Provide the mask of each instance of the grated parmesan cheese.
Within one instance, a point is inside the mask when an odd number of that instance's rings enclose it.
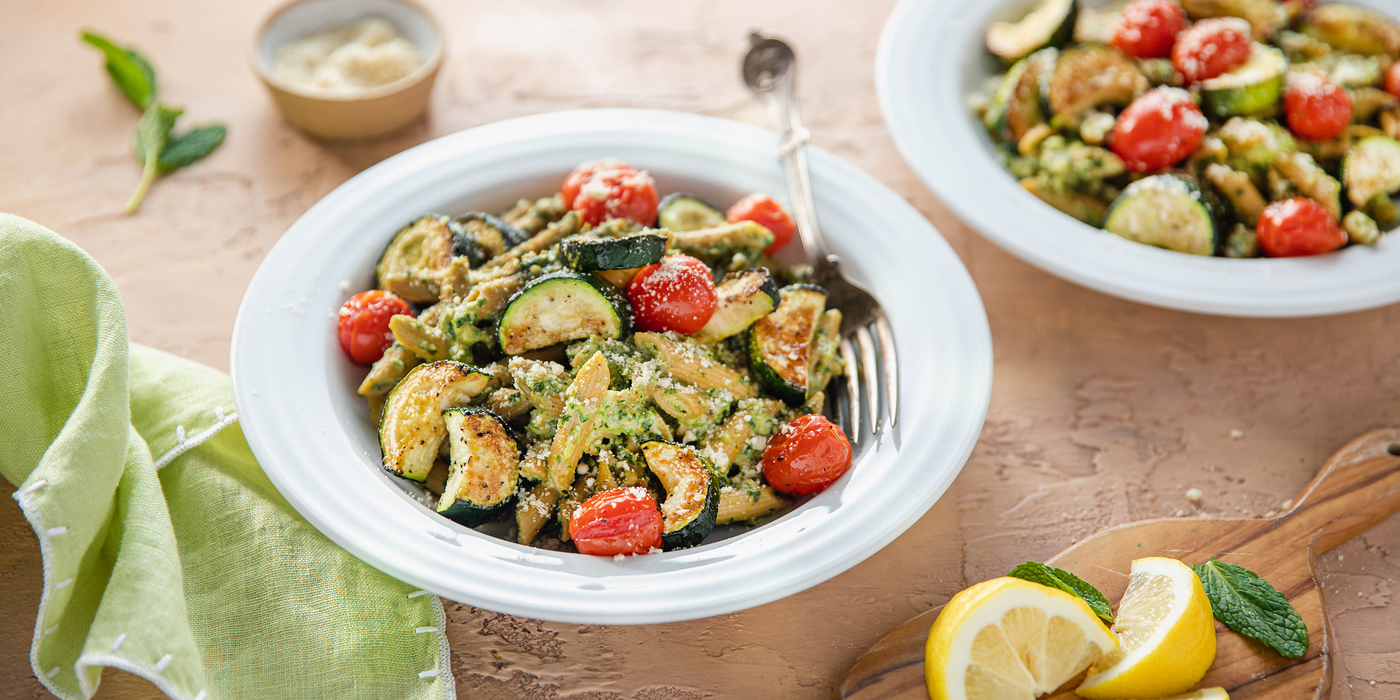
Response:
[[[392,24],[382,18],[365,18],[353,23],[334,26],[289,42],[278,49],[270,72],[275,79],[301,89],[327,95],[348,95],[384,86],[405,78],[423,65],[424,60],[414,45],[402,36]]]

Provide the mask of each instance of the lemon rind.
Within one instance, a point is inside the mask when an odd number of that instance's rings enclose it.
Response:
[[[1030,583],[1034,588],[1022,588],[1018,586],[1010,589],[1021,595],[988,595],[973,604],[968,613],[958,620],[957,631],[949,645],[952,651],[943,667],[943,676],[950,698],[966,697],[966,670],[971,663],[972,645],[977,633],[990,624],[999,624],[1007,612],[1017,607],[1037,607],[1050,616],[1059,616],[1079,624],[1089,642],[1097,644],[1105,654],[1118,647],[1118,640],[1099,620],[1083,601],[1057,590]],[[1053,691],[1057,688],[1041,688],[1033,684],[1030,688],[1037,696]],[[1030,595],[1037,596],[1035,601],[1027,601]],[[1089,620],[1090,624],[1082,624],[1082,620]]]
[[[1151,557],[1133,561],[1131,570],[1134,575],[1143,569],[1144,573],[1165,575],[1171,578],[1174,601],[1172,613],[1161,621],[1151,637],[1135,650],[1129,653],[1115,665],[1103,671],[1087,676],[1079,688],[1088,689],[1114,678],[1131,668],[1157,649],[1165,638],[1181,619],[1189,608],[1193,591],[1194,572],[1177,560],[1159,557]]]

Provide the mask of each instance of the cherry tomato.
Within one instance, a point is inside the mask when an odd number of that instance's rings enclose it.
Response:
[[[1386,91],[1395,96],[1400,97],[1400,61],[1393,63],[1386,73],[1384,79],[1384,87]]]
[[[1171,0],[1136,0],[1124,8],[1114,32],[1111,44],[1127,54],[1140,58],[1162,58],[1170,55],[1178,34],[1187,28],[1186,17],[1181,7]]]
[[[338,317],[339,337],[342,349],[355,363],[369,365],[381,358],[384,352],[395,341],[389,329],[389,321],[392,316],[401,314],[414,315],[407,302],[390,292],[379,290],[372,290],[356,294],[341,307]]]
[[[569,534],[579,552],[585,554],[608,556],[623,554],[643,554],[662,546],[662,516],[655,500],[642,487],[619,487],[594,495],[578,506],[569,519]]]
[[[760,193],[753,193],[736,202],[727,212],[726,219],[731,223],[748,220],[760,224],[773,233],[775,240],[764,252],[771,255],[786,245],[793,239],[795,228],[793,221],[781,205],[768,195]]]
[[[1353,114],[1353,102],[1350,96],[1323,74],[1310,72],[1291,75],[1284,93],[1284,110],[1289,128],[1297,135],[1311,140],[1327,140],[1340,136],[1351,122]]]
[[[1250,24],[1245,20],[1231,16],[1201,20],[1180,34],[1171,52],[1172,62],[1189,82],[1198,82],[1219,76],[1246,62],[1254,48]]]
[[[1266,207],[1260,216],[1255,230],[1261,248],[1268,257],[1288,257],[1318,255],[1336,250],[1347,242],[1347,234],[1340,229],[1330,212],[1314,200],[1304,196],[1272,203]]]
[[[605,159],[581,164],[566,179],[561,189],[565,205],[579,214],[582,222],[595,225],[611,218],[625,218],[645,226],[655,223],[658,201],[654,181],[647,173],[615,159]]]
[[[1113,152],[1122,158],[1130,170],[1141,172],[1159,170],[1177,163],[1195,151],[1208,126],[1207,120],[1188,92],[1178,88],[1158,87],[1140,97],[1123,110],[1116,122],[1110,146]]]
[[[698,259],[685,255],[673,255],[665,258],[659,263],[643,267],[627,286],[627,295],[632,307],[634,325],[637,330],[655,332],[673,331],[683,334],[692,334],[699,331],[709,321],[716,307],[717,299],[713,277],[709,268]]]
[[[843,431],[821,415],[810,414],[798,418],[785,426],[769,441],[762,458],[764,477],[775,490],[792,495],[803,495],[823,490],[845,473],[851,464],[852,452],[850,443]]]

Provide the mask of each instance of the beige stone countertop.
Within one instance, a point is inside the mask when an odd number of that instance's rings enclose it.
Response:
[[[884,633],[972,582],[1002,574],[1020,561],[1044,558],[1106,526],[1159,515],[1262,516],[1295,497],[1327,457],[1352,438],[1372,428],[1400,425],[1400,306],[1313,320],[1246,320],[1193,315],[1138,305],[1077,287],[1021,262],[978,236],[924,189],[896,152],[882,123],[872,78],[876,43],[893,0],[666,0],[512,0],[425,0],[443,21],[451,42],[428,119],[385,141],[332,147],[314,142],[285,125],[249,69],[246,47],[271,1],[117,0],[0,0],[0,209],[46,224],[88,251],[114,278],[125,299],[132,339],[226,370],[232,324],[246,285],[269,248],[298,216],[345,179],[396,152],[441,135],[515,116],[574,108],[633,107],[697,112],[767,126],[766,116],[742,86],[737,69],[748,30],[761,27],[790,37],[802,60],[801,97],[814,142],[881,179],[927,215],[957,251],[980,288],[992,326],[996,365],[990,412],[979,444],[949,492],[909,531],[864,563],[803,593],[741,613],[663,626],[611,627],[542,623],[445,602],[459,697],[553,699],[826,698],[854,658]],[[1334,698],[1400,698],[1400,606],[1391,601],[1400,579],[1400,518],[1394,518],[1323,558],[1325,594],[1342,650]],[[128,144],[137,116],[106,78],[99,55],[76,40],[79,27],[92,27],[142,50],[159,71],[162,96],[187,108],[187,123],[220,119],[229,125],[228,141],[211,157],[156,183],[137,216],[120,213],[140,174]],[[12,500],[0,506],[0,698],[47,698],[27,659],[42,582],[38,543]],[[107,671],[98,698],[160,698],[154,688],[122,672]],[[1185,498],[1192,487],[1205,494],[1197,505]]]

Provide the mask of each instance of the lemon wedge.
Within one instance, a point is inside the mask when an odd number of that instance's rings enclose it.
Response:
[[[929,693],[932,700],[979,700],[1028,699],[1053,691],[1119,645],[1115,638],[1083,600],[1056,589],[1014,578],[1004,577],[977,584],[957,594],[942,611],[931,628],[926,648],[925,674]]]
[[[1209,601],[1201,583],[1191,568],[1174,559],[1153,557],[1135,560],[1132,564],[1130,583],[1120,603],[1113,630],[1122,645],[1094,663],[1085,681],[1076,689],[1076,693],[1092,700],[1124,700],[1134,698],[1156,698],[1185,692],[1201,680],[1213,661],[1216,653],[1215,623]]]

